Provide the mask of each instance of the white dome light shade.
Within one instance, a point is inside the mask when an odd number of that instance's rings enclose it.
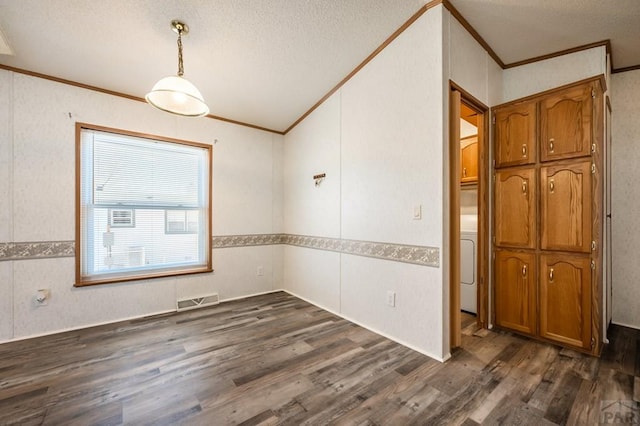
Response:
[[[150,92],[145,97],[147,102],[159,109],[171,113],[184,116],[199,117],[209,114],[209,109],[199,91],[191,82],[184,78],[179,76],[170,76],[162,79],[155,84]]]

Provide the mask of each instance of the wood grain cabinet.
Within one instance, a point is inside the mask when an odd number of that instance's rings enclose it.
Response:
[[[540,216],[541,228],[541,249],[546,250],[554,250],[575,251],[587,253],[591,252],[591,231],[592,223],[591,219],[592,201],[591,174],[591,161],[583,161],[575,163],[566,163],[541,167],[540,171],[541,177],[541,212]]]
[[[495,292],[496,322],[498,326],[504,327],[530,335],[536,335],[536,273],[535,254],[501,250],[496,252],[495,263],[496,274],[495,279]]]
[[[587,156],[591,155],[592,143],[592,127],[593,89],[591,85],[585,85],[549,95],[540,101],[540,142],[541,162]]]
[[[495,325],[598,356],[603,345],[603,291],[601,242],[603,217],[602,210],[605,186],[603,168],[604,78],[597,77],[494,108],[494,148],[493,225]]]
[[[494,216],[495,244],[500,247],[535,248],[537,235],[536,230],[536,211],[537,195],[535,177],[536,172],[534,168],[499,169],[495,174]]]
[[[592,280],[591,259],[587,256],[571,256],[564,254],[545,254],[540,256],[540,336],[564,344],[591,350],[592,345],[591,314],[591,292]]]
[[[477,135],[461,139],[461,183],[466,184],[473,183],[477,183],[478,179],[478,148]]]
[[[495,159],[495,168],[519,165],[532,164],[536,162],[536,102],[525,102],[508,106],[495,111],[494,115]]]

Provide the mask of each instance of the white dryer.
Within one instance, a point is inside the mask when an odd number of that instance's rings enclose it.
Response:
[[[462,231],[460,245],[460,262],[461,310],[471,313],[477,314],[477,232],[466,231]]]

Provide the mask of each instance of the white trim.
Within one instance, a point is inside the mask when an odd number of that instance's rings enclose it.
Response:
[[[278,292],[283,291],[281,292],[286,292],[286,290],[281,289],[277,289],[275,290],[268,290],[263,292],[253,293],[248,295],[233,297],[232,298],[220,299],[220,303],[228,302],[233,301],[240,300],[252,297],[260,296],[264,295]]]
[[[616,324],[614,325],[622,326],[630,328],[637,330],[640,330],[640,325],[631,325],[615,321],[611,321],[611,324]]]
[[[379,335],[440,362],[444,362],[451,358],[451,354],[447,353],[444,357],[440,357],[414,346],[388,334],[366,325],[362,323],[309,300],[286,289],[275,289],[242,296],[220,299],[220,304],[211,306],[218,306],[223,303],[238,300],[280,292],[283,292],[300,299],[368,330]],[[68,332],[127,321],[171,313],[177,313],[177,309],[171,309],[123,318],[111,321],[107,321],[80,326],[20,337],[7,340],[0,341],[0,345],[6,343],[14,342]]]
[[[120,322],[127,321],[166,314],[169,313],[175,313],[176,309],[169,309],[171,310],[166,310],[149,313],[113,320],[89,324],[81,326],[55,330],[31,335],[23,336],[7,340],[0,341],[0,344],[14,342],[47,336],[63,333],[95,327],[112,324]]]
[[[14,342],[52,335],[95,327],[112,324],[120,322],[132,320],[179,312],[174,308],[172,309],[159,311],[106,321],[79,326],[49,331],[47,332],[23,336],[6,340],[0,340],[0,345],[6,343]],[[286,292],[285,290],[271,290],[263,292],[257,293],[225,299],[220,299],[220,303],[237,300],[273,293],[281,291]]]
[[[415,346],[395,337],[371,327],[349,317],[314,302],[290,291],[285,289],[276,291],[282,291],[329,312],[346,320],[370,331],[395,342],[399,344],[422,354],[439,362],[444,362],[451,358],[451,354],[447,353],[444,357],[437,356],[429,352]]]

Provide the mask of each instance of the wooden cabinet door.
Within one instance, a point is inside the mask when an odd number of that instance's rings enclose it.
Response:
[[[540,256],[540,336],[564,344],[587,349],[591,349],[591,262],[589,256],[572,256],[565,254],[545,254]]]
[[[532,335],[536,334],[536,275],[535,254],[498,250],[495,257],[495,303],[496,325]]]
[[[461,157],[461,183],[473,183],[478,181],[478,149],[477,136],[473,136],[462,140]]]
[[[540,168],[541,178],[540,190],[541,204],[541,216],[540,220],[541,232],[541,248],[547,250],[577,251],[587,253],[591,252],[592,202],[591,180],[592,180],[590,160],[576,163],[547,166]]]
[[[501,167],[535,163],[536,159],[536,105],[533,101],[509,106],[494,111],[495,123],[495,167]]]
[[[495,178],[494,205],[494,215],[495,245],[509,247],[536,248],[536,199],[535,168],[520,168],[512,169],[497,170]]]
[[[593,104],[592,93],[592,86],[589,84],[561,92],[547,97],[540,102],[540,114],[541,123],[540,132],[540,149],[541,161],[549,161],[590,155],[591,151],[592,135],[591,127],[592,123],[592,108]]]

